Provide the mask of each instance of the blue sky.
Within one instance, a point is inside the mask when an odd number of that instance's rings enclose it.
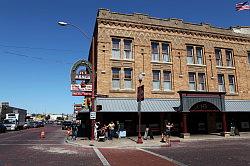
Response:
[[[178,18],[182,19],[186,22],[199,23],[204,22],[209,23],[214,26],[228,28],[231,26],[250,26],[250,10],[237,12],[235,10],[235,4],[241,1],[229,0],[211,0],[207,1],[197,0],[181,0],[177,1],[159,0],[93,0],[89,1],[77,0],[11,0],[1,0],[0,7],[0,77],[0,102],[9,101],[11,106],[27,109],[31,113],[73,113],[73,103],[80,103],[83,97],[75,97],[71,96],[70,87],[70,70],[73,63],[82,58],[87,59],[87,55],[89,50],[90,41],[82,36],[79,31],[71,27],[61,27],[57,25],[57,21],[64,21],[69,22],[78,26],[90,36],[92,35],[98,8],[107,8],[114,12],[127,13],[144,13],[153,17],[164,18]]]

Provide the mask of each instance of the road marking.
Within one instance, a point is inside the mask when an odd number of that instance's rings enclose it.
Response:
[[[152,152],[144,149],[138,148],[137,149],[147,153],[149,153],[153,155],[157,156],[164,159],[174,163],[175,164],[179,166],[188,166],[184,164],[175,160],[165,156]]]
[[[93,147],[93,149],[101,161],[104,166],[110,166],[109,162],[106,160],[106,159],[98,149],[99,148]]]

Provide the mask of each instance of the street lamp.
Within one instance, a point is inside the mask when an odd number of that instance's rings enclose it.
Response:
[[[140,86],[138,88],[138,94],[137,98],[138,104],[138,119],[139,117],[138,124],[139,122],[138,127],[138,138],[137,142],[138,144],[142,144],[143,142],[141,136],[141,102],[144,98],[144,88],[145,87],[141,86],[141,83],[143,79],[143,75],[141,72],[138,77],[139,84]]]
[[[91,98],[92,104],[91,103],[92,110],[90,111],[95,112],[94,100],[95,98],[94,90],[95,86],[95,76],[94,59],[94,37],[92,40],[92,59],[91,57],[92,61],[92,89]],[[61,26],[71,26],[75,28],[80,31],[84,38],[90,39],[86,33],[80,28],[77,26],[73,24],[62,21],[60,21],[57,23]],[[94,128],[95,120],[92,119],[91,122],[91,140],[94,140]]]
[[[74,27],[79,30],[84,37],[88,39],[90,39],[88,35],[80,28],[77,26],[73,24],[62,21],[60,21],[57,23],[61,26],[70,26]]]

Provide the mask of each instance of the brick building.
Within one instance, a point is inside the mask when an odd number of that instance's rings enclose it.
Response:
[[[155,18],[142,14],[123,14],[117,13],[101,8],[98,12],[94,31],[93,35],[94,41],[91,46],[89,59],[90,63],[94,54],[94,61],[96,72],[96,81],[95,92],[97,97],[95,101],[99,108],[102,106],[102,110],[97,112],[97,119],[103,122],[107,122],[111,120],[120,121],[122,127],[126,129],[128,134],[136,134],[136,130],[138,122],[137,107],[137,87],[139,86],[138,75],[141,74],[144,76],[141,84],[144,85],[145,99],[142,103],[142,130],[147,123],[157,132],[164,131],[164,124],[168,121],[174,122],[176,133],[183,133],[182,135],[201,133],[224,132],[229,130],[231,122],[237,125],[240,131],[249,131],[250,115],[250,39],[249,33],[239,33],[240,31],[235,32],[233,28],[227,29],[219,28],[203,23],[199,24],[187,23],[179,19],[163,19]]]

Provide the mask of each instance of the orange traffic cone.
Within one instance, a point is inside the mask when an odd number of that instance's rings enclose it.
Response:
[[[46,131],[42,130],[40,136],[41,140],[43,138],[45,138],[45,132]]]

